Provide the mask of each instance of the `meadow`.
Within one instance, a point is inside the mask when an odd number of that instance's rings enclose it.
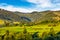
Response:
[[[31,33],[38,32],[39,32],[39,34],[43,33],[44,32],[49,32],[52,27],[56,33],[57,32],[60,31],[60,25],[54,26],[47,26],[50,24],[44,24],[46,25],[41,24],[43,25],[37,25],[29,26],[25,26],[23,25],[22,27],[18,25],[19,26],[13,26],[1,27],[0,30],[0,34],[4,34],[6,30],[8,30],[12,33],[19,32],[21,32],[26,28],[27,31]]]
[[[60,23],[49,23],[37,24],[29,25],[23,24],[25,25],[20,25],[20,22],[8,23],[10,22],[5,22],[2,20],[0,20],[0,40],[60,40]]]

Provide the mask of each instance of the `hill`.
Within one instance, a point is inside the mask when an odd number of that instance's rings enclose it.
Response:
[[[37,23],[35,24],[45,21],[60,21],[60,11],[48,11],[50,10],[46,11],[38,12],[26,13],[17,12],[13,12],[1,9],[0,10],[0,19],[4,20],[15,21],[19,21],[25,23],[23,22],[27,23],[25,22],[29,23],[33,22],[31,23]]]
[[[16,14],[15,14],[12,12],[2,9],[0,9],[0,19],[12,21],[20,21],[20,16]]]
[[[23,16],[29,18],[30,18],[31,22],[38,23],[46,21],[60,21],[60,11],[51,11],[47,10],[49,11],[36,12],[28,13],[24,13],[16,12],[14,13],[20,15],[18,16]]]

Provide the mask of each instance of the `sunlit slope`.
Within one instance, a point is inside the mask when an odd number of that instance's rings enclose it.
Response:
[[[4,24],[4,20],[1,20],[0,18],[0,25],[3,25]]]

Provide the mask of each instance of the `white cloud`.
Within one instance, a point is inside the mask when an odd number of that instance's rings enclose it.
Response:
[[[28,0],[26,1],[32,3],[36,4],[36,6],[35,10],[39,11],[48,10],[60,10],[60,0]],[[54,1],[58,3],[53,3],[50,1]]]
[[[60,0],[54,0],[54,2],[60,2]]]
[[[50,10],[60,10],[60,3],[55,3],[57,4],[52,3],[51,0],[25,0],[28,2],[36,4],[34,8],[34,5],[33,8],[28,8],[20,7],[16,7],[12,5],[9,5],[5,3],[1,3],[0,6],[0,8],[10,11],[14,11],[13,12],[17,11],[26,13],[29,12],[29,13],[34,11],[38,11],[39,13],[39,11]],[[57,2],[59,0],[53,0]]]
[[[50,0],[27,0],[29,2],[34,3],[38,6],[37,7],[45,8],[46,7],[51,7],[53,5]]]
[[[60,8],[55,8],[50,10],[55,11],[56,11],[60,10]]]
[[[15,11],[27,13],[28,11],[29,13],[34,11],[35,10],[29,9],[28,9],[21,7],[23,8],[19,7],[16,7],[12,5],[8,5],[4,3],[3,2],[0,6],[1,9],[5,9],[6,10],[15,12]],[[5,6],[4,7],[4,5],[5,5]]]

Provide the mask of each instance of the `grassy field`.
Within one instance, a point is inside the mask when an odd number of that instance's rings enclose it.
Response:
[[[0,34],[4,34],[6,31],[7,30],[8,30],[12,33],[18,32],[22,32],[24,29],[24,27],[27,29],[27,31],[33,33],[33,32],[37,32],[38,30],[39,34],[43,32],[49,32],[52,27],[54,28],[55,32],[56,32],[60,31],[60,25],[48,27],[48,24],[45,25],[41,25],[29,26],[23,26],[23,27],[17,26],[8,27],[4,27],[0,28]]]

